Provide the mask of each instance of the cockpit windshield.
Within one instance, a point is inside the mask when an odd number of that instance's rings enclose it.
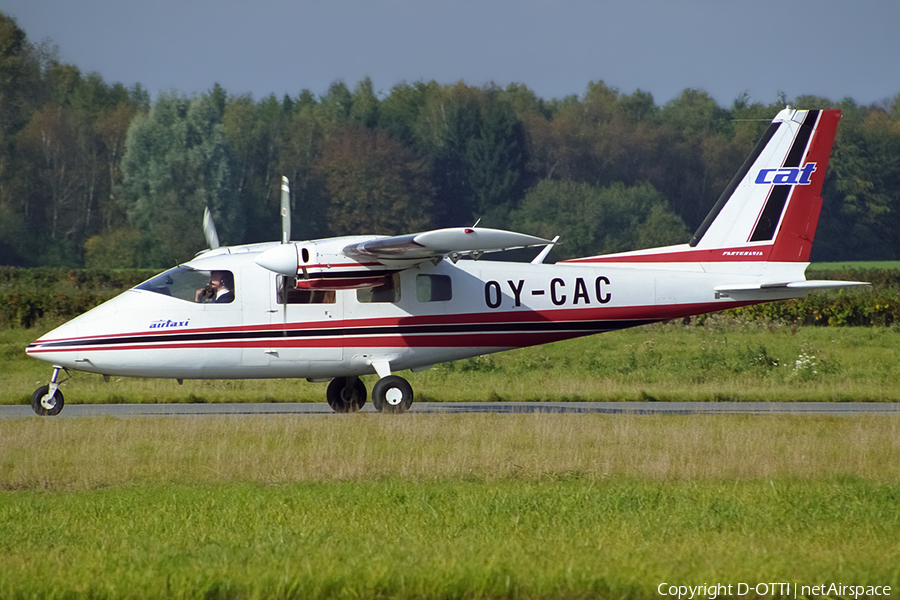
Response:
[[[160,274],[139,285],[135,289],[153,292],[191,302],[210,303],[231,303],[234,299],[234,281],[233,274],[229,271],[217,270],[213,271],[193,269],[182,265]]]

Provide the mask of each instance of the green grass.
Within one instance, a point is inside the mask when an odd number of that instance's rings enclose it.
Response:
[[[488,485],[470,482],[415,483],[402,481],[296,484],[276,487],[254,484],[142,487],[135,489],[104,489],[71,494],[7,493],[0,496],[0,594],[4,597],[189,598],[653,598],[660,583],[790,581],[808,584],[835,581],[860,585],[900,585],[900,518],[896,509],[900,488],[851,479],[800,484],[793,480],[664,484],[634,481],[582,481],[577,479],[551,482],[505,481]]]
[[[851,269],[856,270],[885,269],[886,270],[900,270],[900,261],[846,261],[844,262],[823,262],[811,263],[808,269],[817,271],[832,270],[838,271]]]
[[[510,401],[549,400],[633,401],[638,400],[681,401],[900,401],[900,327],[796,327],[715,315],[707,318],[703,326],[655,325],[443,364],[419,374],[400,373],[409,378],[419,401],[505,400]],[[108,384],[98,375],[77,373],[62,387],[67,403],[264,402],[323,402],[326,385],[296,380],[239,380],[185,381],[182,387],[173,380],[114,378]],[[42,333],[43,329],[0,329],[0,358],[5,364],[0,376],[0,404],[28,404],[33,390],[49,380],[51,366],[25,356],[24,347]],[[363,378],[370,390],[377,377]]]
[[[590,415],[406,415],[388,420],[372,414],[323,417],[14,419],[0,421],[0,598],[658,598],[657,585],[783,581],[814,585],[837,582],[900,588],[900,419],[888,417],[737,416],[661,417]]]
[[[297,482],[397,479],[428,482],[438,479],[492,481],[521,478],[538,480],[572,476],[599,480],[624,477],[660,481],[745,480],[777,478],[856,477],[883,483],[900,484],[900,418],[884,417],[722,416],[653,417],[563,414],[445,415],[414,412],[396,417],[374,414],[280,417],[239,417],[19,419],[0,419],[0,489],[72,491],[147,484],[239,483],[286,484]]]

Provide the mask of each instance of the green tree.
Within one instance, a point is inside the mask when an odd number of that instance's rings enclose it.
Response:
[[[860,108],[846,101],[842,106],[843,114],[834,146],[823,192],[824,206],[813,255],[816,260],[845,260],[851,257],[868,260],[900,260],[900,247],[895,239],[900,222],[900,165],[897,158],[900,154],[900,121],[893,119],[888,111],[879,107]]]
[[[669,126],[684,139],[690,139],[703,132],[718,131],[730,124],[729,116],[725,110],[719,107],[713,98],[705,91],[696,89],[685,89],[679,97],[667,103],[660,112],[660,118],[663,123]]]
[[[663,106],[660,112],[662,130],[660,140],[665,153],[659,158],[663,166],[660,177],[650,180],[659,185],[659,191],[668,198],[674,210],[692,229],[698,227],[746,156],[752,149],[755,139],[735,162],[724,161],[715,155],[716,150],[726,147],[725,140],[733,138],[734,132],[729,113],[720,108],[704,90],[685,89],[680,96]],[[726,171],[730,174],[722,178],[715,178],[717,168]]]
[[[366,77],[356,85],[351,96],[351,106],[349,114],[349,120],[364,127],[370,128],[375,127],[378,121],[379,102],[374,92],[373,85],[370,78]]]
[[[250,241],[263,241],[258,237],[260,229],[264,230],[273,224],[273,217],[266,214],[266,208],[270,208],[265,202],[269,184],[274,175],[274,170],[269,166],[275,151],[275,145],[260,117],[261,110],[250,94],[240,96],[228,98],[223,112],[222,125],[230,151],[231,162],[232,190],[236,200],[243,207],[247,222],[246,232]],[[275,99],[271,95],[267,100],[271,104]]]
[[[125,195],[130,223],[141,231],[147,245],[147,254],[140,259],[143,265],[163,266],[186,260],[205,245],[200,224],[204,207],[209,207],[219,230],[220,238],[224,244],[241,241],[242,216],[231,195],[226,140],[220,108],[213,95],[207,94],[191,99],[173,93],[161,94],[149,113],[135,117],[128,134],[123,165]]]
[[[246,218],[246,234],[248,241],[267,241],[280,238],[279,204],[281,176],[287,174],[280,171],[281,152],[292,112],[296,109],[296,102],[280,102],[271,94],[254,106],[249,98],[241,100],[236,106],[239,110],[232,114],[226,108],[226,115],[232,117],[224,123],[238,164],[234,171],[240,173],[239,179],[238,198]]]
[[[421,81],[411,85],[404,82],[396,85],[391,91],[390,95],[380,103],[378,114],[378,127],[386,131],[393,137],[399,139],[409,146],[413,146],[416,142],[414,131],[419,115],[424,107],[428,96],[429,86]]]
[[[32,243],[35,237],[32,227],[36,225],[30,190],[33,186],[29,178],[34,168],[33,158],[25,156],[17,150],[17,137],[22,128],[30,121],[39,101],[41,82],[40,64],[34,48],[27,40],[26,32],[19,28],[15,19],[0,12],[0,264],[29,264],[39,250]]]
[[[127,101],[121,101],[112,109],[103,110],[96,118],[94,128],[103,145],[107,180],[106,185],[107,195],[99,199],[99,208],[101,215],[101,228],[105,231],[110,231],[124,225],[125,217],[119,197],[122,183],[121,161],[125,151],[125,144],[129,127],[137,112],[138,108]]]
[[[401,142],[389,136],[384,132],[347,124],[326,141],[314,170],[322,178],[329,203],[327,214],[332,235],[344,235],[364,233],[394,234],[418,231],[428,228],[432,189],[426,164]]]
[[[435,190],[433,216],[435,225],[439,227],[461,226],[472,223],[474,209],[471,184],[468,177],[468,162],[466,158],[469,142],[477,136],[481,129],[481,105],[484,97],[478,90],[465,86],[463,82],[444,88],[432,82],[428,85],[426,102],[418,117],[415,128],[416,145],[429,162]]]
[[[85,84],[80,71],[76,66],[53,60],[44,68],[44,94],[47,102],[59,105],[71,105],[77,91]]]
[[[493,227],[505,227],[509,213],[517,204],[524,192],[526,159],[524,155],[524,128],[507,102],[494,100],[482,121],[479,134],[468,141],[466,155],[467,175],[472,191],[474,208],[478,216],[483,218]]]
[[[79,158],[75,118],[70,108],[49,104],[34,114],[30,122],[18,133],[17,148],[36,166],[38,187],[29,195],[32,199],[25,207],[25,218],[33,223],[47,224],[46,236],[51,243],[72,234],[71,227],[77,213],[75,209],[81,184],[78,163]]]
[[[294,239],[308,239],[325,235],[328,229],[325,213],[325,203],[318,178],[313,173],[313,166],[320,152],[325,139],[325,133],[317,103],[308,101],[295,104],[293,115],[286,126],[279,150],[279,172],[291,180],[291,198],[292,230]]]
[[[114,194],[118,181],[121,141],[130,113],[117,125],[119,142],[115,142],[110,117],[118,105],[137,108],[147,97],[138,86],[130,91],[120,84],[108,86],[97,72],[83,76],[78,68],[60,61],[58,48],[47,39],[36,47],[28,43],[13,21],[0,13],[0,213],[4,214],[2,231],[14,235],[16,249],[9,254],[31,257],[37,262],[81,266],[84,239],[102,230],[121,225],[121,221],[112,223],[116,214],[121,216]]]
[[[36,100],[40,93],[41,80],[40,65],[34,47],[28,43],[25,31],[19,28],[15,19],[0,12],[0,126],[1,142],[8,144],[12,142],[12,136],[30,120],[30,115],[36,106]]]
[[[327,93],[320,100],[320,105],[322,113],[322,121],[328,131],[334,131],[350,121],[352,107],[353,105],[353,96],[344,82],[339,80],[331,84]]]
[[[521,120],[526,114],[533,113],[537,113],[541,115],[545,118],[550,118],[552,115],[550,108],[547,103],[526,86],[522,84],[513,83],[508,85],[499,95],[500,99],[506,101],[513,109],[517,117]]]
[[[544,123],[537,117],[528,121],[532,168],[538,177],[550,177],[588,183],[599,187],[628,176],[622,172],[623,157],[626,148],[623,137],[622,114],[618,91],[608,87],[602,82],[590,83],[582,100],[572,95],[555,104],[552,118]]]
[[[618,100],[621,110],[631,122],[654,123],[659,119],[659,108],[655,105],[653,97],[651,93],[637,89],[631,96],[625,95],[620,96]]]
[[[559,235],[561,244],[554,248],[553,255],[560,259],[571,258],[683,243],[689,239],[689,233],[681,219],[670,210],[664,198],[650,185],[645,183],[630,187],[617,183],[604,188],[568,181],[543,180],[528,192],[520,208],[513,213],[511,221],[517,230],[548,238]]]

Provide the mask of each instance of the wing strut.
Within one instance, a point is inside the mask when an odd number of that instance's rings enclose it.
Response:
[[[558,235],[553,238],[553,240],[545,246],[542,250],[531,262],[531,264],[542,264],[553,247],[558,241],[560,236]]]

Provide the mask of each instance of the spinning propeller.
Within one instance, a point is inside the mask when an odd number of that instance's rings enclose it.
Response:
[[[220,245],[215,225],[211,216],[209,208],[205,206],[203,220],[203,227],[204,235],[210,250],[217,249]]]

